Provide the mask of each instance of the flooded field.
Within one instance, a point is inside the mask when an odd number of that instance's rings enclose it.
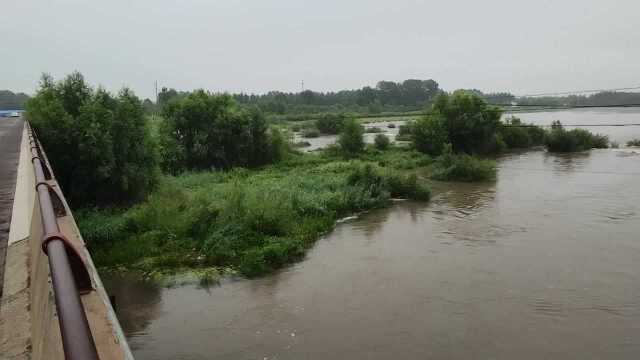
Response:
[[[495,182],[479,184],[435,183],[433,200],[427,204],[399,202],[391,208],[375,211],[341,224],[308,252],[307,258],[273,275],[253,280],[229,279],[216,286],[185,285],[167,288],[134,279],[104,276],[105,286],[117,297],[118,315],[137,359],[420,359],[637,359],[640,354],[640,217],[640,151],[631,149],[608,149],[560,156],[540,151],[509,154],[498,159],[498,177]],[[518,115],[526,121],[546,124],[557,118],[566,123],[603,122],[640,122],[639,111],[577,111]],[[640,127],[595,129],[622,143],[632,137],[640,137]]]
[[[559,120],[564,124],[594,125],[611,124],[621,125],[635,123],[640,123],[640,108],[628,108],[624,109],[576,109],[557,111],[543,111],[527,113],[507,113],[502,117],[517,116],[525,122],[539,125],[548,126],[555,120]],[[628,141],[635,138],[640,138],[640,126],[618,126],[610,127],[596,126],[586,128],[592,131],[610,136],[611,140],[623,145]],[[372,122],[364,124],[365,128],[378,127],[393,141],[398,133],[399,126],[405,123],[407,119],[416,119],[412,117],[405,118],[396,117],[389,121]],[[319,149],[336,142],[337,136],[333,135],[314,138],[303,138],[300,133],[295,133],[293,142],[306,141],[311,145],[300,150],[311,151]],[[364,134],[366,143],[372,143],[376,134]],[[389,128],[389,124],[393,124],[394,128]]]

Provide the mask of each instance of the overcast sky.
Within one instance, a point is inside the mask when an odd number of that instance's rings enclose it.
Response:
[[[434,79],[445,89],[478,88],[484,91],[510,91],[517,94],[584,89],[640,86],[640,0],[571,0],[485,1],[333,0],[310,1],[300,0],[111,0],[107,1],[65,0],[2,0],[0,7],[0,88],[34,93],[41,72],[47,72],[58,78],[74,70],[80,70],[90,83],[103,85],[112,91],[127,85],[143,97],[152,97],[154,80],[163,86],[186,90],[196,88],[234,92],[299,91],[303,79],[306,88],[321,91],[374,86],[378,80]]]

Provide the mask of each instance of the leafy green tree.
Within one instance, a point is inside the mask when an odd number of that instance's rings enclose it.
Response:
[[[68,199],[76,206],[95,205],[107,205],[132,202],[141,199],[153,188],[157,178],[157,158],[155,145],[149,135],[141,102],[129,89],[124,89],[115,98],[102,88],[95,90],[88,86],[80,73],[76,71],[57,83],[48,75],[43,75],[37,94],[27,102],[27,117],[36,131],[52,164],[56,176]]]
[[[452,95],[442,94],[437,97],[430,112],[431,116],[439,117],[443,119],[448,135],[449,141],[452,145],[454,152],[471,154],[480,153],[487,153],[495,150],[496,134],[502,113],[499,108],[490,106],[479,96],[465,91],[456,91]]]
[[[324,114],[315,121],[316,127],[321,133],[328,134],[336,134],[340,133],[346,118],[345,114]]]
[[[163,113],[165,120],[160,126],[162,165],[166,171],[175,172],[190,169],[228,169],[234,167],[255,167],[275,161],[274,154],[269,152],[271,142],[277,140],[271,137],[263,114],[255,108],[248,110],[240,109],[230,95],[217,95],[208,93],[203,90],[198,90],[180,99],[168,103],[164,108]]]
[[[339,137],[338,142],[343,153],[347,156],[354,156],[360,153],[364,150],[365,145],[363,136],[364,132],[364,128],[355,118],[347,118],[344,123]]]
[[[374,146],[379,150],[384,150],[388,149],[390,145],[390,141],[389,137],[384,134],[377,134],[374,139]]]
[[[411,127],[411,135],[415,148],[419,151],[432,155],[440,155],[449,140],[445,121],[441,115],[428,115],[416,121]]]

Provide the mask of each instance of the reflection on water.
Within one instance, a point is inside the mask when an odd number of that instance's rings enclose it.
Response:
[[[106,287],[118,297],[118,313],[138,359],[396,359],[439,358],[460,359],[636,359],[640,354],[640,267],[640,185],[640,155],[629,151],[601,150],[561,156],[538,151],[509,154],[499,159],[499,174],[496,182],[480,184],[434,184],[434,199],[428,204],[400,201],[391,208],[371,212],[344,224],[316,244],[305,260],[271,276],[253,280],[227,281],[206,291],[195,286],[159,289],[120,279],[108,282]]]

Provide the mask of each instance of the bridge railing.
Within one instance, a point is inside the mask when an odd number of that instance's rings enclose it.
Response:
[[[92,290],[92,283],[81,252],[61,233],[57,220],[57,213],[64,212],[59,193],[52,186],[50,182],[54,181],[53,174],[39,142],[29,124],[28,132],[31,155],[31,160],[35,175],[35,189],[37,193],[43,229],[42,249],[48,258],[52,284],[65,357],[70,360],[83,359],[91,360],[99,359],[97,350],[80,296],[81,292]]]

